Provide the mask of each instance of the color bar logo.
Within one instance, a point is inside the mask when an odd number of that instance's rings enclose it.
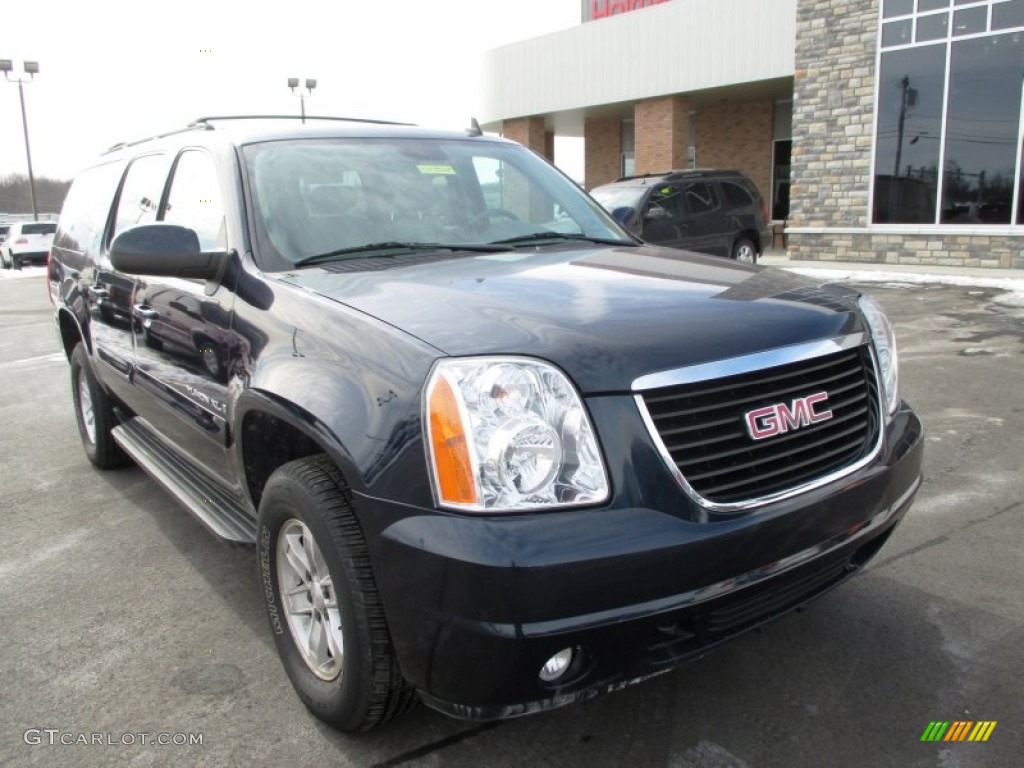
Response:
[[[997,721],[934,721],[929,723],[921,737],[921,742],[935,742],[939,741],[956,742],[970,741],[975,742],[987,741],[995,728]]]

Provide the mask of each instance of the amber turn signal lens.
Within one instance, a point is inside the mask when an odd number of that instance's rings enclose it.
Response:
[[[460,504],[475,504],[478,500],[464,428],[456,396],[448,380],[442,376],[437,379],[429,398],[430,435],[439,491],[443,502]]]

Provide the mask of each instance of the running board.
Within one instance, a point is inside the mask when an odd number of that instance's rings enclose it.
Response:
[[[112,429],[112,436],[125,452],[159,484],[180,502],[194,516],[215,535],[226,541],[238,544],[253,545],[256,540],[256,523],[239,497],[194,469],[188,462],[163,445],[138,417],[128,419]]]

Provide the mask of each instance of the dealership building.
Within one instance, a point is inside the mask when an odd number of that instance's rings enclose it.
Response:
[[[1024,84],[1024,0],[583,0],[579,26],[507,46],[488,53],[483,128],[497,131],[554,159],[554,136],[583,137],[587,188],[630,175],[696,167],[735,168],[747,173],[764,195],[771,220],[785,224],[786,244],[794,259],[1024,268],[1024,199],[1022,91]]]

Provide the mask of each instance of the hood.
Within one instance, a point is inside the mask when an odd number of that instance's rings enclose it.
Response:
[[[282,275],[283,281],[315,292],[377,318],[432,345],[447,355],[523,355],[547,360],[561,367],[584,393],[624,392],[639,376],[850,333],[862,327],[853,303],[842,296],[856,294],[838,286],[823,288],[779,269],[743,266],[727,260],[658,247],[585,247],[571,246],[469,256],[419,257],[412,261],[379,259],[335,263]]]

